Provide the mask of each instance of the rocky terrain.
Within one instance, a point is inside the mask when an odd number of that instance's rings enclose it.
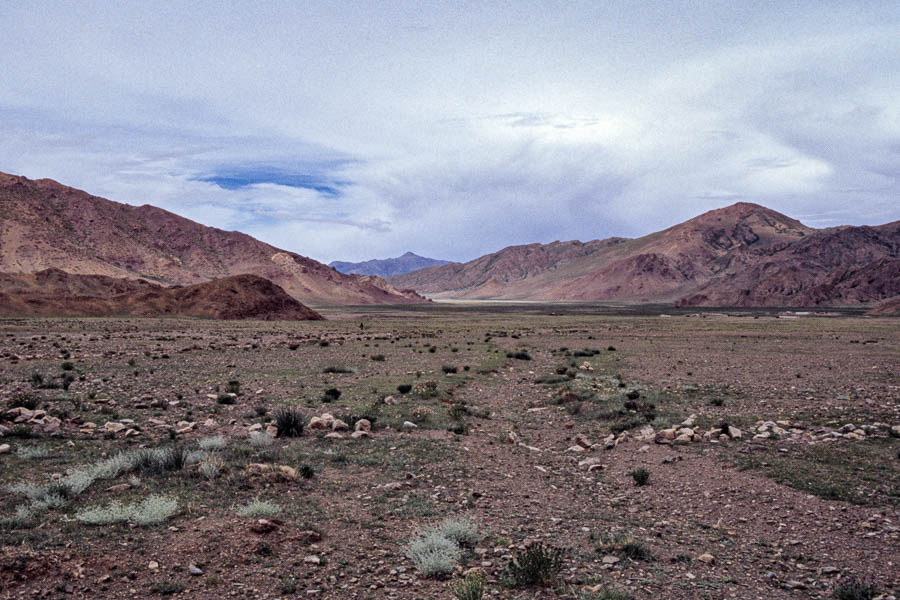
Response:
[[[93,274],[119,278],[139,278],[169,285],[190,285],[241,274],[252,274],[271,280],[300,302],[313,305],[423,302],[423,298],[411,291],[398,289],[381,278],[345,275],[314,260],[276,248],[237,231],[225,231],[205,226],[152,206],[133,206],[109,201],[46,179],[34,181],[18,176],[0,173],[0,272],[30,273],[53,268],[76,274]]]
[[[297,301],[269,280],[253,275],[238,275],[189,286],[165,287],[142,280],[114,278],[101,275],[73,275],[57,269],[48,269],[32,274],[18,274],[0,273],[0,316],[137,316],[141,317],[182,316],[215,319],[292,320],[320,320],[322,316]]]
[[[329,320],[279,323],[161,319],[4,319],[0,324],[0,586],[9,597],[97,598],[352,598],[679,599],[897,598],[900,535],[900,330],[896,319],[766,311],[620,314],[594,307],[531,304],[518,307],[420,305],[323,310]]]
[[[407,252],[398,257],[385,259],[375,259],[357,263],[341,261],[334,261],[328,264],[343,274],[351,274],[372,275],[385,278],[433,266],[449,265],[449,261],[441,260],[419,256],[411,252]]]
[[[716,306],[837,306],[873,304],[900,294],[900,222],[874,227],[845,227],[818,231],[776,212],[751,203],[739,203],[726,208],[714,210],[666,230],[635,239],[614,238],[583,243],[575,241],[511,247],[464,264],[454,264],[417,271],[390,279],[398,286],[409,287],[438,298],[587,301],[599,300]]]

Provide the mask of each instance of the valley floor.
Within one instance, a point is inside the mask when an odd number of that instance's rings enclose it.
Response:
[[[453,598],[449,585],[474,569],[486,574],[486,598],[673,599],[829,598],[854,577],[892,598],[900,589],[900,320],[842,315],[782,319],[765,311],[734,314],[620,314],[583,307],[439,306],[330,309],[322,322],[258,323],[163,319],[6,319],[0,327],[0,598]],[[406,551],[411,538],[447,517],[467,518],[479,528],[480,540],[463,549],[457,572],[443,580],[421,576]],[[307,418],[327,413],[353,427],[361,418],[372,422],[369,436],[307,428],[300,437],[266,438],[265,430],[285,407],[297,407]],[[535,541],[564,550],[562,566],[546,586],[521,586],[507,566]],[[90,525],[90,508],[136,505],[155,495],[178,502],[173,514],[158,524],[142,526],[135,510],[116,524]],[[187,462],[139,463],[110,472],[96,466],[142,447],[184,449]],[[282,509],[275,515],[237,513],[257,499]],[[92,474],[80,488],[66,471]]]

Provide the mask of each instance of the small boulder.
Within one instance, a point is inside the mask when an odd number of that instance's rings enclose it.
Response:
[[[355,423],[354,430],[356,432],[371,432],[371,422],[367,419],[360,419]]]

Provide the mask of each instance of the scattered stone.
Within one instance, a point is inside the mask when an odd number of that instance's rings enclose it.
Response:
[[[2,444],[4,445],[0,445],[0,454],[6,454],[11,452],[11,446],[8,444]]]
[[[192,576],[199,576],[203,574],[203,570],[198,567],[192,564],[190,565],[189,566],[189,574]]]
[[[371,434],[369,431],[357,430],[352,433],[351,436],[352,439],[371,438]]]
[[[619,562],[620,558],[614,555],[605,555],[600,561],[605,565],[613,565]]]
[[[303,562],[307,564],[319,565],[321,561],[321,560],[318,556],[314,555],[309,555],[305,557],[304,556]]]
[[[341,419],[336,419],[332,422],[331,427],[332,431],[345,431],[349,430],[349,425]]]
[[[403,429],[407,430],[411,430],[419,427],[414,423],[410,421],[404,421],[402,425]]]
[[[742,434],[741,430],[733,426],[728,426],[727,431],[729,437],[733,439],[742,439]]]
[[[715,562],[715,558],[712,554],[708,553],[704,553],[697,557],[697,560],[706,564],[712,564]]]

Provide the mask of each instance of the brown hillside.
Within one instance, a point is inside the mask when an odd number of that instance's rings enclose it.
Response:
[[[738,270],[756,261],[758,256],[783,248],[816,231],[795,220],[756,204],[739,203],[729,207],[709,212],[671,228],[636,239],[613,238],[585,243],[571,242],[511,247],[464,264],[455,264],[423,270],[393,278],[392,282],[441,297],[487,298],[590,301],[594,300],[673,301],[722,273]]]
[[[420,302],[425,300],[412,292],[399,290],[383,280],[343,274],[314,260],[273,247],[242,233],[225,231],[205,226],[152,206],[135,207],[106,200],[46,179],[34,181],[20,176],[0,174],[0,270],[8,272],[34,272],[53,267],[75,274],[97,274],[120,278],[141,278],[171,284],[188,285],[245,273],[261,276],[274,282],[299,301],[311,304],[363,304]]]
[[[167,288],[141,280],[116,278],[100,275],[75,275],[56,269],[48,269],[35,273],[0,273],[0,316],[137,316],[141,317],[178,316],[235,320],[322,320],[321,315],[298,302],[269,280],[253,275],[238,275],[184,287]]]

